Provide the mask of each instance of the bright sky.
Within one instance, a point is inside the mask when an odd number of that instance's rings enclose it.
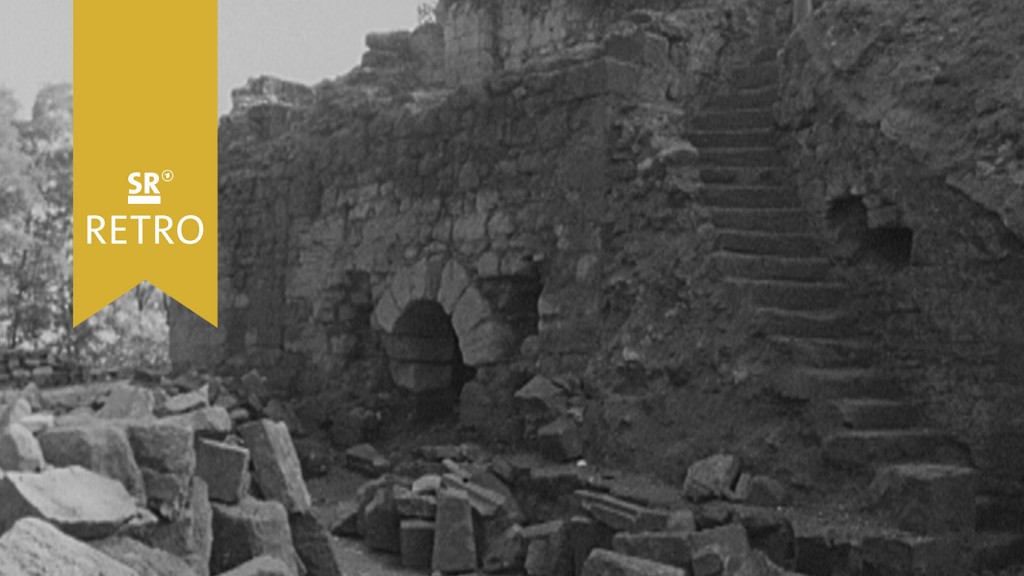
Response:
[[[367,32],[414,28],[417,22],[417,7],[424,0],[220,0],[219,109],[222,113],[230,109],[230,89],[243,85],[247,78],[266,74],[310,84],[346,73],[358,64],[364,49],[364,38]],[[27,117],[36,93],[43,85],[72,80],[72,0],[0,0],[0,85],[12,90],[21,105],[21,116]]]

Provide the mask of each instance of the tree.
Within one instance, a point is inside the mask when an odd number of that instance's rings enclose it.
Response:
[[[131,293],[75,329],[71,328],[72,321],[73,93],[69,83],[45,87],[38,95],[29,122],[15,121],[16,103],[9,92],[0,91],[0,330],[1,346],[38,348],[45,346],[73,359],[93,365],[120,367],[129,365],[158,367],[167,363],[167,333],[165,300],[160,292],[148,284],[137,286]]]

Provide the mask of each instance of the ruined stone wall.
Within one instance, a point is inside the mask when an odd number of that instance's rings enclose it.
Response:
[[[463,392],[462,423],[506,442],[519,437],[497,424],[514,423],[512,395],[530,374],[569,375],[584,382],[585,416],[594,438],[594,453],[630,465],[655,463],[665,470],[725,445],[718,441],[731,435],[762,439],[765,423],[779,419],[776,409],[744,391],[745,338],[742,308],[722,292],[707,258],[714,246],[707,215],[696,200],[696,151],[682,139],[691,112],[717,83],[721,60],[740,56],[742,43],[759,44],[762,3],[737,0],[713,7],[660,14],[642,12],[609,27],[598,42],[586,42],[452,90],[424,82],[413,66],[394,65],[403,52],[395,38],[375,38],[363,66],[345,78],[309,90],[258,80],[237,94],[242,105],[222,121],[220,139],[220,328],[214,331],[178,307],[171,310],[172,359],[177,370],[198,367],[240,372],[255,367],[268,376],[276,393],[294,399],[303,421],[343,429],[355,406],[384,411],[394,408],[395,395],[437,380],[437,372],[463,363],[477,374]],[[736,429],[738,395],[746,395],[742,431]],[[702,425],[695,417],[712,420],[700,437],[686,435]],[[457,359],[443,340],[454,333]],[[438,346],[423,344],[423,334],[437,336]],[[410,362],[425,354],[430,362]]]
[[[858,289],[867,324],[881,343],[892,384],[905,386],[921,402],[931,423],[955,431],[983,470],[1017,478],[1024,470],[1024,424],[1019,417],[1024,398],[1020,350],[1024,349],[1024,222],[1020,208],[1024,199],[1024,91],[1024,44],[1005,22],[1024,18],[1020,3],[956,0],[919,4],[851,0],[825,4],[812,23],[787,45],[787,90],[782,117],[795,136],[793,154],[805,203],[818,215],[822,229],[833,241],[833,257],[846,264],[846,276]]]

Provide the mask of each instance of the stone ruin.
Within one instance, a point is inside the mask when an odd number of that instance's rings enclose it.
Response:
[[[582,0],[449,0],[439,5],[438,20],[412,31],[370,35],[361,67],[312,87],[262,77],[235,91],[235,106],[220,125],[220,327],[214,330],[180,306],[168,315],[175,376],[156,382],[42,390],[4,436],[4,489],[27,503],[0,520],[0,547],[29,558],[43,545],[57,558],[80,557],[103,573],[176,573],[183,561],[197,574],[336,574],[351,570],[350,539],[423,573],[524,573],[530,575],[962,575],[1024,563],[1024,425],[1020,422],[1024,248],[1012,119],[1024,117],[1012,66],[985,68],[990,101],[968,120],[927,104],[980,80],[937,81],[920,62],[937,53],[953,59],[959,46],[918,46],[920,27],[953,30],[955,10],[909,3],[821,3],[807,24],[794,27],[789,0],[586,2]],[[59,483],[110,505],[83,509],[87,519],[56,515]],[[989,26],[981,53],[1020,55],[1024,49]]]

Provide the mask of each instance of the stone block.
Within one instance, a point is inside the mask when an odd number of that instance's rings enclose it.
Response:
[[[93,424],[81,425],[49,429],[38,436],[43,453],[48,462],[55,466],[62,467],[77,465],[97,473],[120,481],[131,494],[140,502],[144,501],[145,492],[141,473],[137,464],[126,433],[122,428],[97,421]]]
[[[907,574],[934,576],[958,576],[970,573],[970,544],[963,542],[961,538],[918,536],[906,534],[892,534],[865,538],[861,546],[861,560],[865,573],[881,576],[901,576]]]
[[[641,533],[620,533],[615,535],[612,542],[612,549],[619,553],[682,568],[688,568],[692,559],[692,533],[682,532],[643,532]]]
[[[165,422],[150,421],[130,424],[127,428],[128,438],[137,464],[142,468],[147,468],[159,472],[191,476],[195,469],[195,451],[193,445],[193,436],[191,430],[185,427]]]
[[[400,529],[400,546],[402,566],[407,568],[419,570],[427,570],[431,568],[432,564],[433,545],[435,536],[435,526],[433,522],[420,519],[401,520]]]
[[[9,472],[0,479],[0,532],[5,531],[21,518],[28,517],[42,518],[72,536],[84,539],[101,539],[113,533],[129,521],[136,517],[139,511],[133,498],[119,482],[99,475],[84,468],[74,466],[67,468],[57,468],[38,473]]]
[[[194,391],[176,395],[169,398],[156,407],[155,412],[157,416],[162,416],[182,414],[210,406],[209,389],[208,385],[205,385],[199,389]]]
[[[568,417],[561,417],[537,430],[537,436],[538,444],[541,450],[548,458],[558,461],[567,461],[577,459],[583,455],[583,443],[579,427],[574,420]]]
[[[192,476],[181,474],[158,472],[149,468],[142,468],[142,474],[146,492],[145,496],[147,507],[165,519],[174,519],[180,516],[188,506],[191,490]]]
[[[514,394],[514,401],[518,411],[525,418],[533,421],[535,425],[544,422],[548,422],[563,415],[568,408],[568,396],[565,390],[555,384],[548,378],[541,376],[535,376]]]
[[[13,423],[0,431],[0,469],[9,471],[24,472],[37,472],[43,469],[45,465],[43,452],[38,441],[31,431],[19,423]]]
[[[217,576],[296,576],[292,569],[287,563],[276,557],[268,555],[263,555],[246,562],[228,571],[222,573]]]
[[[19,397],[12,402],[0,411],[0,430],[7,428],[10,424],[19,423],[25,418],[32,414],[32,407],[29,401],[23,397]]]
[[[687,572],[684,569],[655,562],[640,558],[636,558],[615,552],[596,548],[590,555],[583,566],[582,576],[686,576]]]
[[[345,463],[347,467],[370,476],[379,476],[387,472],[391,468],[391,464],[390,460],[378,452],[372,445],[363,443],[353,446],[345,451]]]
[[[788,494],[786,488],[782,483],[767,476],[761,475],[755,475],[751,477],[744,501],[752,505],[760,506],[777,507],[785,505],[788,501]]]
[[[901,529],[920,534],[935,535],[950,533],[973,533],[975,528],[976,473],[973,469],[937,464],[905,464],[885,467],[878,471],[869,489],[872,507],[889,515]]]
[[[287,511],[279,501],[259,501],[252,498],[245,498],[237,505],[213,504],[213,548],[210,561],[210,571],[216,575],[263,555],[273,556],[284,562],[293,574],[299,574],[299,560],[293,544]]]
[[[693,571],[696,576],[713,576],[718,573],[724,576],[745,576],[748,564],[754,561],[752,557],[746,530],[739,524],[730,524],[722,527],[701,531],[690,535],[692,544],[692,561]]]
[[[247,494],[250,482],[249,473],[249,451],[243,447],[201,438],[196,445],[196,475],[205,481],[209,489],[209,497],[213,501],[229,504],[237,503]]]
[[[477,555],[472,516],[472,509],[469,497],[465,492],[450,490],[442,490],[438,496],[438,511],[436,520],[432,562],[432,570],[447,574],[475,571],[477,567]]]
[[[374,550],[396,553],[400,553],[400,518],[394,498],[395,487],[389,483],[385,483],[373,489],[372,494],[367,504],[363,507],[360,518],[360,527],[367,546]]]
[[[138,572],[98,550],[67,535],[45,521],[35,518],[22,518],[0,537],[0,572],[6,576],[33,576],[56,575],[83,576],[141,576]]]
[[[485,543],[482,566],[484,572],[493,573],[501,573],[518,570],[524,566],[526,553],[526,542],[523,536],[522,527],[517,524],[513,524]]]
[[[222,439],[232,432],[233,422],[231,414],[223,406],[210,406],[182,414],[161,418],[161,422],[180,426],[188,429],[197,436],[207,438]]]
[[[150,391],[143,388],[126,384],[120,384],[112,388],[103,405],[97,413],[100,418],[109,419],[145,419],[153,416],[155,405],[155,395]]]
[[[140,576],[197,576],[196,572],[183,560],[162,550],[150,547],[134,539],[122,537],[114,537],[92,544],[96,549],[134,570]]]
[[[422,494],[409,491],[409,492],[399,494],[395,498],[396,507],[400,516],[404,518],[415,518],[431,520],[436,517],[437,505],[437,501],[436,497],[430,494]]]
[[[722,498],[729,494],[739,474],[740,468],[739,459],[731,455],[719,454],[694,463],[689,467],[683,488],[684,495],[691,500],[697,502],[715,498]]]
[[[311,505],[311,499],[301,472],[301,466],[287,427],[283,424],[264,420],[243,425],[239,430],[250,452],[255,471],[255,479],[265,497],[279,501],[291,512],[307,511]]]
[[[213,535],[212,524],[212,512],[206,484],[199,478],[193,478],[189,506],[174,520],[140,525],[130,529],[127,534],[152,547],[165,551],[186,561],[191,568],[201,576],[209,576]]]
[[[301,512],[290,515],[289,520],[292,536],[293,545],[309,576],[342,576],[343,572],[338,559],[332,550],[330,534],[311,512]]]

